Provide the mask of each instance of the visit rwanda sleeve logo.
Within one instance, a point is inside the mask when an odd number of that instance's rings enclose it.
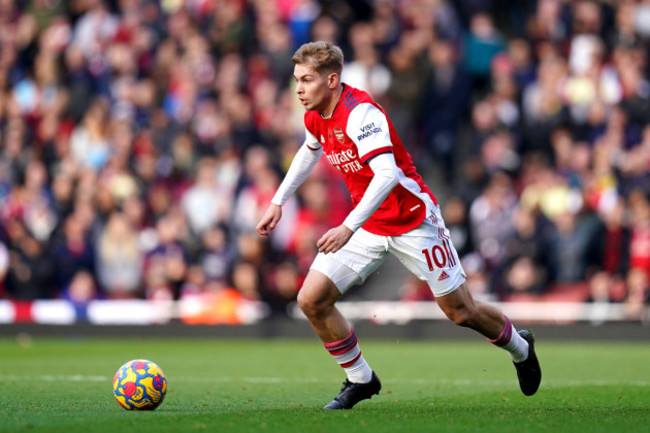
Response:
[[[371,136],[372,135],[382,131],[380,127],[376,126],[374,122],[369,124],[365,125],[360,128],[360,134],[357,138],[358,141],[362,141],[362,140]]]

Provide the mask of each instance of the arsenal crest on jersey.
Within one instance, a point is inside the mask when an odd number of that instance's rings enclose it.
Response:
[[[333,131],[337,139],[340,143],[344,143],[345,141],[345,135],[341,128],[333,128]]]

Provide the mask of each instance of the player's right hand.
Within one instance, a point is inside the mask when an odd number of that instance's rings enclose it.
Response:
[[[263,238],[267,238],[270,231],[274,229],[282,216],[282,210],[281,206],[275,204],[271,204],[261,219],[256,228],[258,235]]]

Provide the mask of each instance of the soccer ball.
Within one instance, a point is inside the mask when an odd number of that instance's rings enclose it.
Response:
[[[162,402],[166,394],[167,388],[166,379],[164,373],[158,365],[151,361],[140,359],[126,362],[116,373],[113,380],[113,390],[115,397],[120,405],[127,410],[152,410],[157,408]]]

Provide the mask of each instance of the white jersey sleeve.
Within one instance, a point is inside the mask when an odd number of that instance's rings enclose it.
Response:
[[[304,144],[312,150],[317,150],[323,147],[321,144],[315,136],[306,128],[305,129],[305,139]]]
[[[357,146],[359,157],[364,164],[370,159],[375,156],[382,153],[392,152],[393,145],[390,139],[390,134],[388,121],[384,113],[371,103],[362,103],[357,106],[350,112],[346,128],[346,133]]]
[[[304,181],[311,172],[324,152],[321,145],[318,141],[310,132],[306,130],[306,137],[305,141],[296,154],[286,175],[271,201],[271,203],[283,206],[290,197]]]

